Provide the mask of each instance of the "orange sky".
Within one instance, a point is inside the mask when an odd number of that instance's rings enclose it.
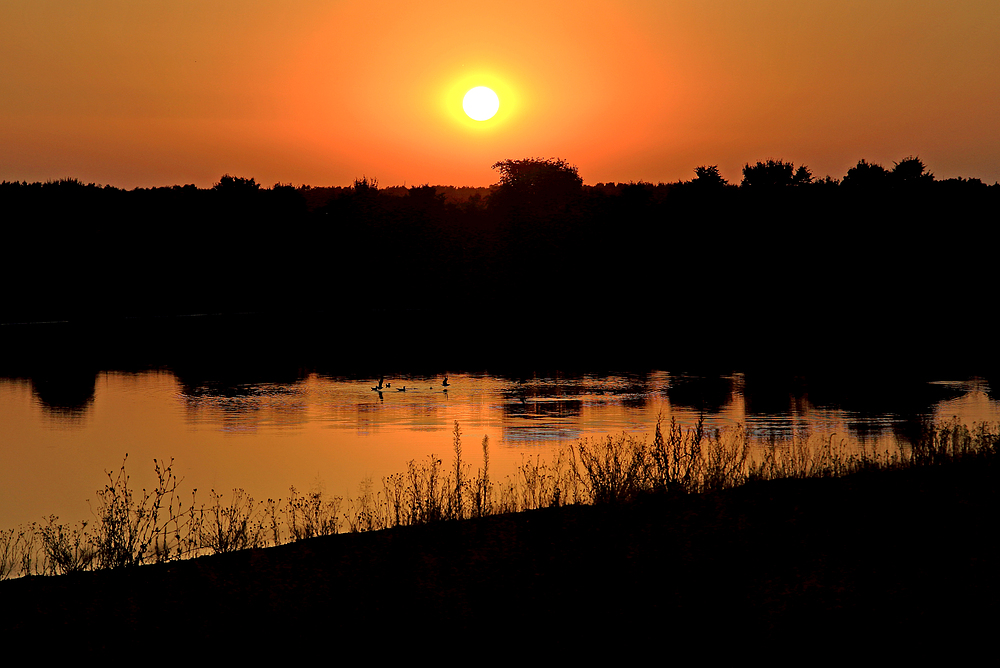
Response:
[[[377,177],[380,186],[421,184],[486,185],[498,179],[490,164],[506,158],[561,157],[578,166],[585,182],[690,179],[697,164],[718,164],[724,176],[738,182],[742,163],[773,157],[809,165],[815,174],[841,177],[861,158],[886,164],[917,153],[938,177],[975,176],[992,183],[1000,177],[1000,3],[994,0],[679,0],[436,2],[362,0],[0,0],[0,179],[33,181],[68,177],[126,187],[193,183],[206,188],[226,172],[271,184],[347,185],[357,176]],[[501,110],[493,120],[478,124],[462,115],[461,96],[474,85],[490,85],[501,97]]]

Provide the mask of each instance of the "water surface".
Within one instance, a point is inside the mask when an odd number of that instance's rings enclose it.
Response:
[[[245,382],[215,381],[162,369],[134,373],[110,371],[96,373],[93,384],[77,383],[68,391],[57,391],[43,380],[0,378],[0,446],[4,462],[0,474],[0,527],[36,522],[53,513],[68,522],[88,519],[107,472],[119,469],[126,455],[134,488],[153,483],[153,459],[171,460],[187,495],[196,489],[203,501],[211,488],[225,493],[239,486],[258,499],[286,497],[290,484],[302,491],[320,487],[327,493],[351,497],[367,477],[379,485],[382,477],[405,469],[408,461],[434,455],[451,462],[455,421],[460,425],[464,460],[476,468],[481,465],[481,439],[489,437],[492,476],[513,475],[524,457],[549,456],[564,443],[626,432],[651,439],[658,416],[691,428],[702,418],[710,429],[745,426],[757,441],[833,439],[864,443],[880,450],[894,447],[923,420],[1000,421],[1000,406],[986,381],[976,378],[922,382],[870,378],[830,383],[798,378],[773,379],[749,375],[693,376],[660,371],[632,374],[555,374],[519,377],[466,373],[385,378],[382,392],[372,390],[379,378],[344,378],[305,372],[298,378]]]

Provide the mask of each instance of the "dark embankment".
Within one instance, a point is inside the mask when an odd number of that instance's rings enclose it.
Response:
[[[55,639],[78,652],[90,650],[209,648],[230,655],[261,651],[302,652],[313,646],[329,651],[350,646],[382,654],[389,651],[447,656],[473,648],[502,660],[522,660],[525,656],[592,657],[607,652],[668,659],[680,656],[760,655],[767,657],[823,657],[854,649],[872,657],[943,651],[956,658],[987,646],[997,621],[997,493],[995,461],[980,459],[942,466],[861,473],[838,479],[783,480],[752,484],[715,495],[680,498],[649,497],[628,506],[565,507],[485,519],[315,539],[273,548],[132,569],[0,582],[4,636],[25,643]]]

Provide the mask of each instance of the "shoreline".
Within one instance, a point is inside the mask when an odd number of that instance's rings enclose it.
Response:
[[[643,495],[630,503],[543,509],[476,519],[315,538],[279,546],[128,569],[30,577],[0,582],[5,636],[22,639],[66,638],[80,651],[141,647],[166,640],[203,641],[274,633],[283,642],[317,640],[328,634],[377,647],[387,638],[420,638],[472,647],[482,630],[537,628],[547,636],[580,638],[581,648],[611,649],[620,633],[637,639],[666,632],[690,649],[701,642],[779,641],[783,647],[816,638],[850,645],[875,636],[918,650],[920,646],[946,644],[962,635],[961,650],[986,644],[997,613],[996,537],[997,495],[995,456],[980,456],[943,465],[857,472],[843,477],[762,481],[727,490],[692,496]]]

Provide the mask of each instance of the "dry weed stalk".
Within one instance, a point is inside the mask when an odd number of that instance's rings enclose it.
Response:
[[[666,431],[658,417],[652,442],[626,434],[593,441],[584,440],[558,450],[554,460],[546,461],[539,455],[524,458],[515,475],[497,483],[491,479],[488,436],[482,439],[483,464],[474,477],[462,458],[461,431],[456,421],[453,431],[454,477],[442,475],[442,461],[431,454],[424,464],[410,460],[406,471],[382,478],[382,490],[376,493],[370,477],[361,482],[358,498],[348,500],[345,519],[353,532],[581,503],[623,503],[645,493],[689,494],[730,488],[750,480],[839,476],[862,470],[941,465],[969,458],[996,456],[1000,440],[1000,428],[982,422],[969,428],[955,420],[939,425],[925,425],[916,438],[893,451],[877,452],[876,447],[832,435],[819,439],[770,440],[751,447],[750,433],[742,428],[707,431],[702,420],[685,432],[672,418]],[[325,496],[320,488],[302,496],[292,486],[287,504],[257,503],[243,489],[235,489],[228,504],[212,489],[210,505],[184,507],[179,498],[171,462],[165,466],[155,459],[156,487],[134,493],[124,463],[97,494],[101,501],[94,524],[64,525],[51,515],[44,524],[0,532],[0,579],[38,574],[57,574],[94,569],[117,568],[192,556],[207,551],[222,553],[339,533],[343,498]]]
[[[109,481],[105,488],[96,492],[101,501],[97,514],[94,541],[98,568],[117,568],[141,565],[151,558],[157,561],[163,561],[180,555],[166,539],[170,535],[181,535],[189,514],[183,510],[177,491],[179,482],[172,472],[173,459],[165,467],[154,458],[154,466],[157,479],[157,485],[150,491],[143,489],[138,497],[129,486],[129,479],[125,465],[127,454],[117,475],[106,472]],[[161,535],[165,538],[163,545],[157,542]]]
[[[196,512],[196,530],[199,546],[215,553],[227,553],[245,549],[264,547],[266,543],[266,516],[263,502],[255,503],[253,498],[242,489],[234,489],[229,504],[222,503],[222,496],[213,489],[210,493],[212,503],[207,509],[203,507]]]

